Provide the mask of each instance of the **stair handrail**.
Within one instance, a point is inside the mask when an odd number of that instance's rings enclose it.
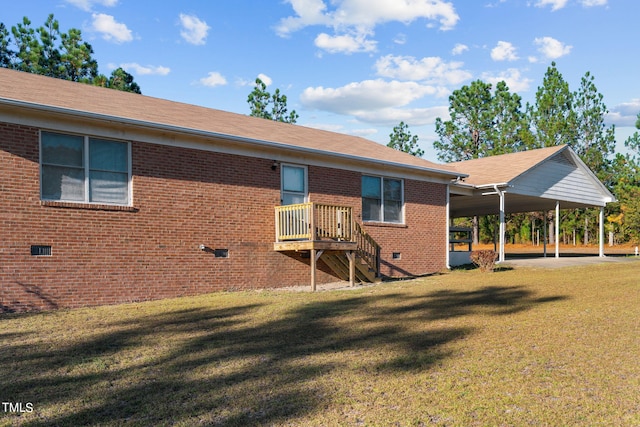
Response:
[[[354,221],[354,236],[357,243],[357,252],[360,257],[369,267],[375,271],[377,277],[380,273],[380,253],[381,247],[362,227],[358,222]]]

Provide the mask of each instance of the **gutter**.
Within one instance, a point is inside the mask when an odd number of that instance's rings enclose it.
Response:
[[[26,108],[43,112],[68,115],[100,121],[120,123],[132,126],[175,133],[179,133],[208,138],[218,138],[237,142],[248,145],[265,147],[269,148],[319,156],[328,156],[345,160],[363,162],[383,166],[391,166],[396,168],[407,169],[418,172],[424,172],[452,178],[467,177],[468,175],[441,169],[422,167],[352,155],[295,146],[287,144],[215,132],[199,130],[173,125],[169,125],[121,117],[70,109],[66,108],[15,100],[4,98],[0,98],[3,103],[9,106]]]

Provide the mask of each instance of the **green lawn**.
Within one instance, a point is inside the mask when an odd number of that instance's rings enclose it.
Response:
[[[53,425],[231,425],[404,426],[591,425],[626,426],[640,424],[640,262],[548,270],[519,269],[485,274],[475,271],[458,271],[411,281],[385,283],[353,290],[306,293],[279,291],[224,293],[154,302],[34,314],[0,315],[0,401],[32,405],[33,411],[20,414],[0,411],[0,425],[48,426]]]

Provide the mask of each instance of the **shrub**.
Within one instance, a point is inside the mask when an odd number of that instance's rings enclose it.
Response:
[[[497,253],[493,250],[478,250],[476,251],[472,251],[470,257],[471,261],[483,272],[493,272],[495,265],[495,263],[498,257]]]

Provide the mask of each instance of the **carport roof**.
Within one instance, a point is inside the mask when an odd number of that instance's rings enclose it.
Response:
[[[554,209],[558,201],[562,209],[593,207],[601,207],[616,199],[580,159],[568,145],[557,146],[459,162],[449,164],[448,168],[469,176],[451,185],[450,212],[451,217],[495,214],[499,213],[499,191],[505,193],[505,213],[541,211]]]

